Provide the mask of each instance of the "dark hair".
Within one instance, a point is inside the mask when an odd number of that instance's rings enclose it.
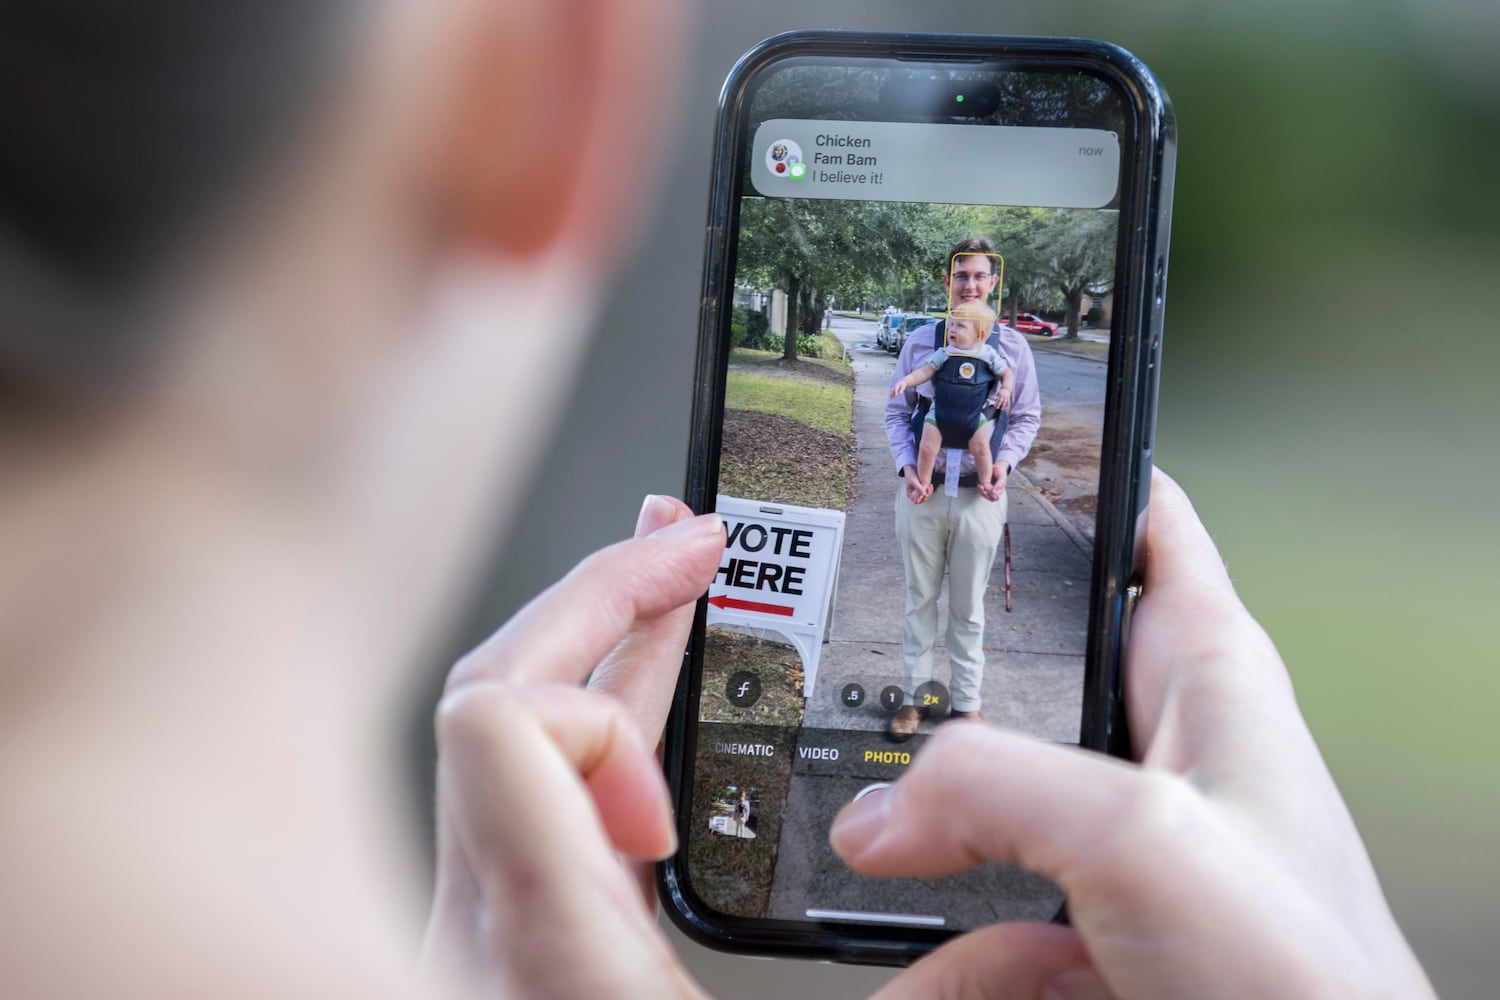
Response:
[[[986,238],[978,236],[970,236],[954,245],[945,259],[944,266],[944,273],[945,277],[951,274],[952,268],[956,258],[961,256],[980,255],[991,255],[996,253],[993,243]]]
[[[41,0],[10,0],[0,11],[0,219],[0,406],[21,397],[83,394],[108,386],[149,352],[140,314],[142,285],[171,251],[222,204],[233,202],[283,144],[272,142],[341,59],[337,50],[353,0],[99,0],[86,4]]]

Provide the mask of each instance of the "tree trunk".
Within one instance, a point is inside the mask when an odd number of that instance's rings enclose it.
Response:
[[[787,312],[784,333],[783,361],[797,361],[797,334],[800,320],[799,307],[802,288],[802,281],[794,274],[787,279]]]
[[[799,334],[810,336],[816,335],[818,321],[820,317],[815,308],[814,296],[815,292],[812,286],[804,283],[801,294]]]
[[[814,336],[818,336],[824,328],[824,321],[828,306],[828,300],[826,292],[818,290],[811,295],[812,300],[811,307],[807,320],[808,333]]]
[[[1081,287],[1075,290],[1065,290],[1066,308],[1066,331],[1059,335],[1059,339],[1070,340],[1078,340],[1078,333],[1083,291]]]

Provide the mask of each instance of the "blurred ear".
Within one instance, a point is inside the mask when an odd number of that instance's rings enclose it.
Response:
[[[441,98],[448,109],[438,130],[438,197],[451,236],[481,254],[528,258],[565,244],[582,247],[599,261],[609,260],[643,201],[638,190],[662,156],[663,120],[674,106],[672,95],[682,18],[676,0],[510,0],[467,4],[448,93]]]

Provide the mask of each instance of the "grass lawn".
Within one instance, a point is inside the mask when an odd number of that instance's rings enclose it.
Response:
[[[802,725],[805,703],[802,690],[804,676],[800,658],[794,647],[781,642],[733,632],[721,627],[707,627],[702,679],[701,718],[706,721],[790,727]],[[748,709],[733,708],[725,692],[730,675],[739,670],[752,670],[762,679],[762,696]]]
[[[848,510],[857,467],[852,430],[853,376],[847,362],[807,358],[788,363],[775,354],[740,350],[732,355],[726,388],[726,407],[719,474],[719,492],[740,498],[834,510]]]
[[[725,398],[726,408],[783,416],[822,430],[849,434],[852,424],[852,387],[783,373],[765,374],[732,369],[728,372]]]
[[[718,486],[720,494],[764,502],[847,511],[851,501],[857,463],[851,433],[820,429],[787,417],[743,410],[726,410]]]
[[[831,331],[825,330],[818,334],[818,358],[836,359],[843,363],[847,363],[847,352],[842,342]]]

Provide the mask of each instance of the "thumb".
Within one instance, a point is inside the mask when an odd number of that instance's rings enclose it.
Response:
[[[1285,872],[1279,871],[1182,776],[1152,771],[1086,751],[1043,743],[976,723],[951,723],[926,743],[906,774],[896,783],[843,808],[829,835],[835,850],[857,873],[880,877],[934,877],[968,870],[985,861],[1014,863],[1052,879],[1066,891],[1074,929],[1088,941],[1091,962],[1131,995],[1158,996],[1165,981],[1195,985],[1177,995],[1217,995],[1212,984],[1226,982],[1257,984],[1248,996],[1286,994],[1269,985],[1282,971],[1258,961],[1258,955],[1296,952],[1296,940],[1326,920]],[[1164,942],[1178,942],[1169,964],[1142,962],[1140,955],[1158,953]],[[1268,898],[1289,901],[1272,921],[1265,918]]]
[[[994,925],[956,938],[893,979],[871,1000],[901,1000],[905,998],[960,997],[975,1000],[1035,1000],[1038,996],[1050,1000],[1093,1000],[1102,994],[1082,993],[1078,984],[1099,980],[1088,968],[1088,957],[1077,934],[1070,928],[1047,924],[1015,923]]]
[[[524,683],[546,682],[581,683],[633,628],[693,602],[706,590],[718,567],[724,544],[723,522],[717,514],[671,521],[648,535],[617,543],[588,557],[563,579],[530,603],[507,624],[457,663],[448,677],[448,692],[475,681],[496,680]]]
[[[1017,734],[978,724],[951,723],[929,739],[905,776],[889,788],[869,795],[844,807],[830,830],[831,845],[849,866],[862,874],[880,877],[933,877],[966,871],[985,861],[1016,863],[1055,880],[1071,893],[1088,879],[1100,845],[1111,842],[1121,820],[1146,792],[1143,775],[1132,766],[1093,753],[1042,743]]]
[[[648,746],[655,746],[660,738],[677,682],[696,608],[691,600],[654,617],[640,618],[591,675],[588,688],[610,695],[624,706]],[[692,511],[680,501],[666,496],[649,496],[643,505],[636,529],[636,538],[647,537],[664,528],[692,518]],[[722,546],[722,533],[713,544],[694,554],[698,561],[689,568],[699,592],[707,588],[709,579],[717,568]]]

